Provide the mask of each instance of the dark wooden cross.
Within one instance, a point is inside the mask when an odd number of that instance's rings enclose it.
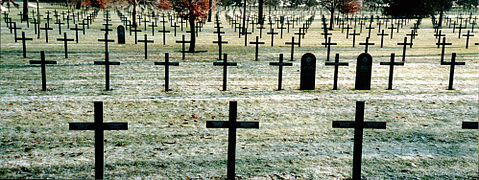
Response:
[[[178,36],[177,35],[177,28],[179,27],[176,23],[175,21],[174,25],[173,25],[170,27],[174,28],[174,37]]]
[[[392,30],[391,31],[390,35],[390,39],[393,39],[394,29],[396,29],[396,26],[395,28],[393,23],[391,23],[391,25],[388,29]]]
[[[290,61],[293,61],[294,59],[294,46],[297,45],[299,46],[299,43],[294,40],[295,39],[293,35],[292,37],[292,41],[290,42],[285,42],[286,45],[291,45],[291,56]]]
[[[214,62],[213,65],[216,66],[223,66],[223,86],[222,90],[225,91],[227,90],[227,67],[230,66],[237,66],[237,63],[235,62],[227,62],[227,54],[224,54],[223,62]]]
[[[472,35],[469,29],[467,32],[467,34],[463,34],[463,36],[466,36],[466,49],[468,49],[469,45],[469,41],[470,37],[473,37],[474,35],[473,33]]]
[[[259,129],[259,122],[249,122],[247,121],[237,122],[237,101],[230,101],[229,108],[229,121],[206,121],[206,128],[228,128],[228,148],[227,171],[227,180],[235,180],[235,166],[236,134],[237,128],[252,128]]]
[[[293,66],[293,63],[284,63],[283,60],[283,54],[280,54],[279,61],[280,62],[270,62],[269,65],[274,66],[279,66],[278,81],[278,91],[281,90],[282,90],[282,78],[283,70],[283,66]]]
[[[81,30],[85,30],[83,29],[78,28],[78,26],[79,25],[75,24],[75,28],[71,28],[70,30],[75,30],[76,40],[76,42],[78,45],[79,37],[78,31]]]
[[[168,31],[164,28],[166,28],[165,25],[166,21],[164,20],[164,16],[162,21],[159,22],[162,22],[162,30],[157,31],[160,32],[161,32],[163,36],[163,45],[166,45],[166,33],[170,33],[170,31]],[[176,30],[175,32],[175,37],[176,35]]]
[[[349,64],[345,62],[339,62],[339,54],[337,53],[335,57],[335,61],[334,63],[330,62],[326,62],[325,65],[328,66],[333,66],[335,67],[334,72],[334,81],[333,90],[337,90],[338,78],[338,74],[339,66],[348,66]]]
[[[270,35],[271,35],[271,47],[273,47],[274,41],[274,35],[277,35],[278,33],[274,31],[274,28],[271,28],[269,32],[266,33]]]
[[[45,30],[45,35],[46,43],[48,43],[48,38],[49,40],[48,36],[48,32],[49,30],[53,30],[53,28],[50,28],[47,23],[45,23],[45,27],[44,28],[40,28],[41,30]]]
[[[284,23],[281,23],[281,26],[277,28],[280,29],[280,38],[283,39],[283,30],[287,29],[284,27]]]
[[[218,35],[218,41],[213,41],[213,43],[218,44],[219,48],[219,56],[218,60],[221,60],[222,58],[222,44],[228,44],[228,41],[222,41],[222,36],[220,35]]]
[[[57,24],[59,29],[59,33],[61,36],[61,28],[63,24],[66,24],[64,23],[63,23],[59,20],[58,20],[53,24]]]
[[[265,42],[259,42],[259,38],[260,37],[256,36],[256,41],[252,42],[250,42],[250,44],[254,44],[255,46],[255,61],[258,61],[258,57],[259,45],[261,44],[265,44]]]
[[[305,33],[302,32],[301,28],[299,28],[299,32],[298,33],[294,33],[294,35],[298,35],[298,47],[301,47],[301,36],[305,34]]]
[[[442,30],[439,30],[438,33],[437,33],[434,35],[437,40],[438,38],[437,44],[436,42],[437,48],[440,48],[440,45],[441,37],[445,37],[447,35],[443,34],[442,35]]]
[[[366,42],[364,43],[359,43],[359,45],[365,45],[365,53],[368,53],[368,49],[369,45],[375,45],[375,43],[370,43],[369,40],[371,38],[367,37],[366,38]]]
[[[23,57],[26,58],[26,42],[27,40],[30,41],[34,40],[31,38],[26,38],[25,36],[25,32],[22,32],[22,38],[16,38],[16,40],[21,40],[22,42]]]
[[[381,31],[382,33],[376,35],[381,36],[381,48],[383,48],[384,40],[384,36],[388,36],[389,35],[384,33],[384,29]]]
[[[478,126],[479,122],[462,122],[462,129],[478,129]]]
[[[82,20],[82,22],[78,24],[82,26],[83,31],[83,35],[85,35],[86,27],[84,26],[88,24],[84,21],[86,20]]]
[[[68,48],[67,44],[68,46],[68,41],[74,41],[74,39],[69,39],[67,38],[67,34],[68,33],[64,32],[64,38],[58,38],[57,41],[63,41],[64,43],[65,58],[68,58]]]
[[[323,46],[324,44],[327,48],[327,57],[326,61],[329,61],[330,59],[330,53],[331,45],[337,45],[337,43],[331,43],[331,37],[328,37],[328,39],[326,43],[322,43]]]
[[[45,60],[45,56],[44,51],[42,51],[40,52],[41,56],[41,60],[40,61],[36,60],[30,60],[29,63],[32,64],[40,64],[41,66],[42,86],[42,91],[46,91],[47,90],[46,79],[46,64],[57,64],[57,61],[47,61]]]
[[[176,43],[181,43],[182,45],[182,52],[181,50],[182,54],[182,60],[185,60],[186,47],[185,46],[186,43],[191,43],[191,41],[186,41],[185,39],[185,35],[182,35],[182,40],[180,41],[176,41]]]
[[[13,29],[14,33],[14,38],[16,44],[17,42],[17,30],[22,29],[19,27],[17,27],[16,22],[13,22],[13,26],[10,27],[10,29]]]
[[[145,55],[145,59],[148,59],[148,45],[146,44],[150,43],[154,43],[154,40],[148,40],[147,35],[145,32],[144,36],[144,40],[138,40],[138,42],[142,42],[144,43]]]
[[[110,39],[108,39],[108,34],[106,33],[105,32],[104,39],[98,39],[99,42],[105,42],[105,55],[106,57],[109,52],[108,43],[109,42],[114,42],[114,40]]]
[[[353,47],[355,47],[355,42],[357,34],[358,35],[360,35],[360,33],[356,33],[356,29],[353,30],[353,32],[354,33],[348,34],[353,36]]]
[[[417,35],[418,37],[418,34],[413,30],[412,29],[410,34],[405,34],[408,36],[410,36],[410,42],[409,45],[411,49],[413,45],[413,38],[414,40]]]
[[[442,46],[441,55],[441,64],[444,62],[445,48],[447,45],[452,45],[452,43],[446,43],[446,37],[443,37],[443,39],[442,43],[437,43],[435,44],[439,46],[440,45]]]
[[[105,31],[105,33],[109,33],[109,31],[114,31],[110,28],[108,27],[113,24],[109,24],[108,21],[102,25],[106,26],[105,27],[105,28],[100,29],[101,31]]]
[[[165,92],[169,91],[170,90],[169,87],[169,66],[179,66],[179,62],[169,62],[169,53],[165,53],[165,62],[156,62],[153,64],[158,65],[164,65],[165,67]]]
[[[404,39],[403,43],[397,43],[397,45],[401,45],[403,46],[402,61],[403,62],[405,62],[406,52],[407,46],[413,44],[411,43],[407,43],[407,37],[404,37]]]
[[[448,65],[450,66],[450,70],[449,83],[448,90],[454,90],[453,86],[454,74],[455,66],[458,65],[465,65],[465,62],[456,62],[456,53],[452,53],[452,57],[450,62],[441,62],[441,65]]]
[[[103,102],[98,102],[98,101],[94,103],[94,123],[74,122],[69,122],[69,130],[94,130],[95,132],[95,179],[103,179],[104,175],[104,130],[128,130],[128,122],[113,122],[103,123]]]
[[[395,62],[395,54],[393,53],[391,53],[391,57],[390,62],[380,62],[380,65],[388,65],[389,67],[389,73],[388,86],[388,90],[392,90],[393,80],[393,78],[394,66],[398,65],[399,66],[404,66],[404,62]]]
[[[105,61],[94,61],[94,65],[105,65],[105,90],[108,91],[110,90],[110,65],[120,65],[120,62],[110,62],[109,59],[109,52],[105,52]]]
[[[151,25],[147,25],[150,27],[151,27],[152,31],[151,29],[152,35],[153,36],[155,36],[154,31],[155,33],[155,27],[158,27],[156,23],[156,22],[157,21],[155,17],[155,21],[151,21]]]
[[[368,29],[368,37],[371,37],[371,30],[376,28],[372,27],[372,23],[370,23],[368,27],[365,28]]]
[[[260,35],[260,38],[262,38],[262,30],[265,29],[266,29],[263,24],[261,24],[256,28],[260,30],[260,34],[259,32]]]
[[[248,37],[247,39],[248,35],[248,34],[252,34],[252,32],[248,32],[248,30],[249,29],[245,28],[243,29],[242,30],[241,35],[244,35],[245,36],[244,41],[244,45],[246,48],[248,41],[247,43]]]
[[[352,179],[357,180],[361,180],[361,170],[362,152],[363,130],[364,128],[373,129],[386,129],[386,122],[364,122],[364,109],[365,105],[364,101],[356,101],[356,110],[355,121],[333,121],[332,126],[334,128],[354,128],[354,145],[353,150],[354,148],[353,155],[353,174]]]
[[[346,28],[343,29],[346,29],[346,39],[349,39],[349,30],[354,29],[351,27],[350,26],[348,23]]]
[[[138,30],[136,25],[135,27],[134,25],[134,28],[130,28],[130,36],[132,31],[133,33],[134,31],[135,40],[135,44],[139,43],[138,42],[137,37],[137,33],[142,31],[140,30]]]

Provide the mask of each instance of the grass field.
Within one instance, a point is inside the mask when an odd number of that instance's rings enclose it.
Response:
[[[285,61],[289,61],[290,46],[284,45],[298,29],[293,29],[282,38],[276,37],[274,47],[270,47],[270,37],[264,34],[261,41],[267,42],[260,47],[259,61],[254,61],[254,46],[243,47],[244,42],[221,15],[225,33],[224,40],[229,42],[223,49],[230,61],[238,62],[239,66],[229,68],[228,91],[221,91],[222,68],[212,65],[218,57],[218,47],[211,42],[216,39],[212,23],[206,23],[199,37],[197,47],[208,52],[186,55],[186,60],[181,60],[181,45],[173,42],[181,39],[182,31],[175,37],[171,34],[167,34],[167,45],[162,45],[162,38],[157,31],[152,38],[150,30],[146,31],[155,42],[149,45],[149,59],[145,61],[143,44],[134,45],[133,36],[127,36],[127,45],[110,44],[110,61],[120,61],[123,65],[111,67],[111,91],[104,91],[104,66],[93,66],[93,61],[104,60],[104,44],[96,40],[104,37],[100,30],[103,16],[101,11],[85,35],[80,35],[80,44],[69,43],[69,58],[64,60],[63,43],[55,40],[60,37],[56,24],[51,26],[55,29],[49,32],[50,43],[46,44],[43,31],[41,39],[36,39],[32,28],[23,31],[35,41],[27,42],[28,58],[23,59],[21,42],[16,43],[2,20],[1,27],[0,92],[0,178],[94,178],[93,159],[93,132],[68,131],[68,122],[93,122],[93,101],[104,101],[105,122],[129,122],[129,131],[105,131],[105,177],[109,179],[224,179],[226,174],[227,130],[206,129],[206,120],[228,120],[228,101],[238,101],[238,121],[260,121],[260,129],[238,130],[236,167],[237,177],[247,179],[343,179],[351,176],[352,162],[353,129],[332,129],[333,120],[354,120],[355,101],[366,101],[365,121],[388,121],[387,130],[364,130],[362,176],[369,179],[475,179],[478,175],[478,131],[461,129],[461,121],[478,121],[479,47],[472,44],[479,42],[479,35],[472,37],[470,49],[465,49],[465,37],[460,39],[448,28],[443,29],[452,45],[446,49],[445,60],[449,61],[453,52],[457,53],[457,61],[466,62],[466,66],[457,66],[454,82],[455,90],[447,90],[450,67],[439,64],[441,49],[437,48],[430,19],[424,19],[413,47],[407,49],[406,65],[395,67],[394,90],[386,90],[389,67],[378,64],[389,59],[390,53],[395,53],[397,62],[401,58],[402,46],[398,46],[415,21],[411,21],[390,39],[385,37],[385,48],[380,48],[376,28],[370,41],[377,44],[368,50],[373,57],[372,91],[354,91],[356,57],[365,50],[363,46],[352,47],[352,38],[347,39],[338,27],[333,31],[332,41],[339,44],[332,47],[332,55],[340,52],[340,61],[349,62],[349,66],[339,68],[339,90],[333,91],[333,68],[324,66],[326,49],[322,44],[320,16],[318,15],[299,47],[295,48],[294,67],[284,67],[283,91],[276,91],[278,69],[267,64],[272,61],[277,61],[280,53],[284,53]],[[300,61],[301,55],[308,52],[315,54],[317,59],[316,91],[299,91]],[[47,65],[48,92],[41,92],[40,66],[27,64],[29,60],[40,59],[39,51],[45,51],[47,60],[57,60],[59,65]],[[164,61],[164,53],[170,53],[170,61],[180,61],[180,67],[170,67],[170,92],[164,92],[164,67],[152,65],[157,61]],[[368,30],[363,30],[356,43],[365,42]],[[114,27],[120,24],[119,17],[111,10]],[[65,10],[45,4],[42,11]],[[18,9],[11,9],[10,15],[18,22]],[[255,30],[248,41],[252,41],[259,32]],[[68,37],[74,38],[74,31],[68,31]],[[116,39],[116,30],[109,37]]]

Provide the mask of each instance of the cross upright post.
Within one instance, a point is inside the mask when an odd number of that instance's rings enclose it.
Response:
[[[333,121],[332,126],[334,128],[354,128],[354,145],[353,150],[354,148],[353,155],[353,174],[352,179],[357,180],[361,180],[361,173],[362,151],[363,129],[367,128],[374,129],[386,129],[386,122],[364,122],[364,109],[365,105],[364,101],[356,101],[356,110],[355,121]]]
[[[402,43],[397,43],[397,45],[401,45],[403,46],[402,61],[403,62],[405,62],[406,53],[407,45],[413,44],[411,43],[407,43],[407,37],[404,37],[404,42]]]
[[[452,57],[450,62],[442,62],[441,65],[449,65],[450,67],[450,72],[449,81],[448,90],[454,90],[453,85],[454,76],[455,66],[458,65],[465,65],[465,62],[456,62],[456,53],[452,53]]]
[[[299,46],[299,43],[294,41],[296,40],[295,39],[293,35],[292,37],[292,41],[290,42],[285,42],[286,45],[291,45],[291,56],[290,61],[293,61],[294,59],[294,46],[297,45]]]
[[[64,43],[65,58],[67,59],[68,57],[68,48],[67,44],[68,46],[68,41],[74,41],[74,39],[68,39],[67,36],[66,32],[64,32],[64,38],[62,39],[63,38],[58,38],[57,41],[63,41]]]
[[[278,79],[278,91],[281,90],[282,90],[282,78],[283,70],[283,66],[293,66],[293,63],[284,63],[283,60],[283,54],[280,54],[279,61],[280,62],[270,62],[269,65],[274,66],[279,66]]]
[[[148,59],[148,45],[146,44],[150,43],[154,43],[154,41],[152,40],[148,40],[147,35],[145,32],[144,36],[144,40],[138,40],[138,42],[142,42],[144,43],[145,55],[145,59]]]
[[[182,60],[183,60],[185,59],[185,55],[186,51],[185,43],[191,43],[191,41],[186,41],[185,39],[185,35],[182,35],[182,40],[180,41],[176,41],[176,43],[181,43],[182,45]]]
[[[57,64],[57,62],[55,61],[46,61],[45,59],[45,55],[44,51],[42,51],[40,52],[41,56],[41,60],[40,61],[36,60],[30,60],[29,63],[32,64],[40,64],[41,66],[42,86],[42,91],[47,91],[46,76],[46,64]]]
[[[170,90],[169,87],[169,66],[179,66],[179,62],[169,62],[169,53],[165,53],[165,62],[156,62],[153,64],[158,65],[164,65],[165,67],[165,92],[168,92]]]
[[[444,62],[445,48],[446,45],[452,45],[452,43],[446,43],[446,37],[443,37],[443,39],[442,43],[437,43],[435,44],[439,46],[440,45],[442,46],[441,55],[441,64]]]
[[[361,43],[358,45],[365,45],[365,53],[368,53],[368,49],[369,45],[376,45],[374,43],[370,43],[369,40],[371,38],[367,37],[366,38],[366,42],[365,43]]]
[[[223,66],[223,86],[222,90],[225,91],[227,90],[227,67],[230,66],[237,66],[237,63],[235,62],[227,62],[227,54],[224,54],[223,62],[214,62],[213,65],[216,66]]]
[[[388,65],[389,67],[389,74],[388,85],[388,89],[386,90],[392,90],[393,80],[394,66],[398,65],[399,66],[404,66],[404,62],[394,62],[395,60],[395,54],[393,53],[391,53],[391,57],[390,62],[380,62],[380,65]]]
[[[95,179],[104,179],[104,130],[128,130],[128,122],[111,122],[107,123],[103,122],[103,102],[96,101],[98,102],[94,102],[94,122],[90,123],[70,122],[69,125],[69,130],[95,130]]]
[[[331,45],[337,45],[337,43],[331,43],[331,37],[328,37],[328,39],[326,43],[322,43],[323,46],[324,44],[327,48],[327,57],[326,61],[329,61],[330,59],[330,55]]]
[[[337,53],[335,57],[335,61],[334,63],[328,62],[325,63],[326,66],[332,66],[336,67],[334,69],[334,81],[333,90],[337,90],[338,78],[338,74],[339,66],[348,66],[349,64],[350,63],[343,62],[339,62],[339,54]]]
[[[250,44],[254,44],[255,46],[255,61],[258,61],[258,57],[259,45],[262,44],[266,44],[263,42],[259,42],[259,38],[260,37],[256,36],[256,41],[252,42],[250,42]]]
[[[25,32],[22,32],[22,38],[16,38],[16,40],[22,40],[22,46],[23,54],[23,58],[26,58],[26,41],[29,40],[27,41],[31,41],[34,39],[32,38],[26,38],[25,36]]]
[[[206,128],[228,128],[228,148],[227,171],[227,180],[235,180],[235,164],[236,134],[237,128],[250,128],[259,129],[259,122],[247,121],[237,122],[237,101],[230,101],[229,108],[229,121],[206,121]]]

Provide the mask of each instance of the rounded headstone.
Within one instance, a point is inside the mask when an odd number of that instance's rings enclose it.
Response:
[[[316,59],[315,55],[310,53],[307,53],[302,56],[301,61],[301,65],[300,84],[300,90],[314,90],[315,88],[315,83],[316,63]]]
[[[372,66],[372,62],[373,60],[371,55],[367,53],[363,53],[358,56],[357,61],[356,73],[355,88],[357,90],[370,90],[371,82]]]
[[[118,44],[124,44],[126,43],[125,34],[125,29],[123,25],[119,25],[117,28],[118,42]]]

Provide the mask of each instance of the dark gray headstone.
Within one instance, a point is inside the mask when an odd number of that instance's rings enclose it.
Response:
[[[315,88],[315,83],[316,63],[316,58],[313,54],[309,53],[307,53],[302,56],[301,61],[301,66],[300,85],[300,90],[314,90]]]
[[[121,25],[117,27],[118,43],[119,44],[124,44],[126,43],[125,36],[125,29],[123,25]]]
[[[280,23],[282,23],[283,25],[284,21],[284,16],[280,16]]]
[[[372,56],[367,53],[362,53],[362,54],[358,56],[357,61],[356,74],[355,89],[358,90],[370,90],[371,83],[372,63]]]

